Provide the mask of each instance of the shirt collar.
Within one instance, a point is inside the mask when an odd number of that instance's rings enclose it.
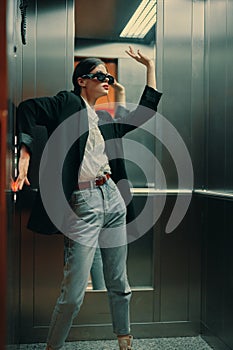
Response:
[[[98,122],[99,118],[96,112],[89,104],[85,98],[84,98],[80,95],[84,102],[85,102],[87,109],[88,114],[88,118],[89,118],[93,121]]]

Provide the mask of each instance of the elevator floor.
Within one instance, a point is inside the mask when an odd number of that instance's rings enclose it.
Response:
[[[209,350],[213,349],[201,338],[201,335],[196,337],[187,337],[167,338],[145,339],[134,339],[133,344],[133,349],[138,350],[201,350]],[[112,350],[116,350],[118,349],[116,341],[110,340],[104,341],[87,341],[71,342],[67,342],[63,349],[64,350]],[[21,344],[19,350],[45,350],[45,344],[40,343],[38,344]]]

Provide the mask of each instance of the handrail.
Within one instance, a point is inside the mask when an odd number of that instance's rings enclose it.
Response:
[[[203,196],[207,196],[214,197],[224,199],[233,199],[233,193],[225,192],[223,191],[213,190],[197,189],[193,191],[195,192],[193,193],[198,194]]]

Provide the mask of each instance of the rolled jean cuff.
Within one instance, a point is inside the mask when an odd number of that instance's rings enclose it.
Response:
[[[114,333],[117,335],[123,336],[124,335],[129,335],[131,331],[130,329],[120,329],[122,330],[117,331],[119,330],[114,330]]]

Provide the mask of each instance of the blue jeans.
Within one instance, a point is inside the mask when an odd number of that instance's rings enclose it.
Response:
[[[95,290],[102,290],[106,289],[103,271],[103,267],[101,251],[100,248],[97,248],[93,259],[93,263],[92,264],[90,274],[91,272],[92,289]]]
[[[105,282],[108,294],[113,327],[113,331],[118,335],[130,334],[129,306],[131,295],[131,291],[128,282],[126,268],[127,251],[126,226],[126,210],[124,202],[117,187],[110,178],[105,184],[100,187],[92,189],[88,189],[74,192],[71,199],[71,205],[76,215],[71,215],[67,220],[67,237],[65,237],[65,258],[64,275],[61,288],[61,293],[55,306],[51,321],[47,342],[54,350],[60,349],[63,345],[69,333],[74,317],[76,317],[83,301],[96,248],[99,244],[102,257]]]

